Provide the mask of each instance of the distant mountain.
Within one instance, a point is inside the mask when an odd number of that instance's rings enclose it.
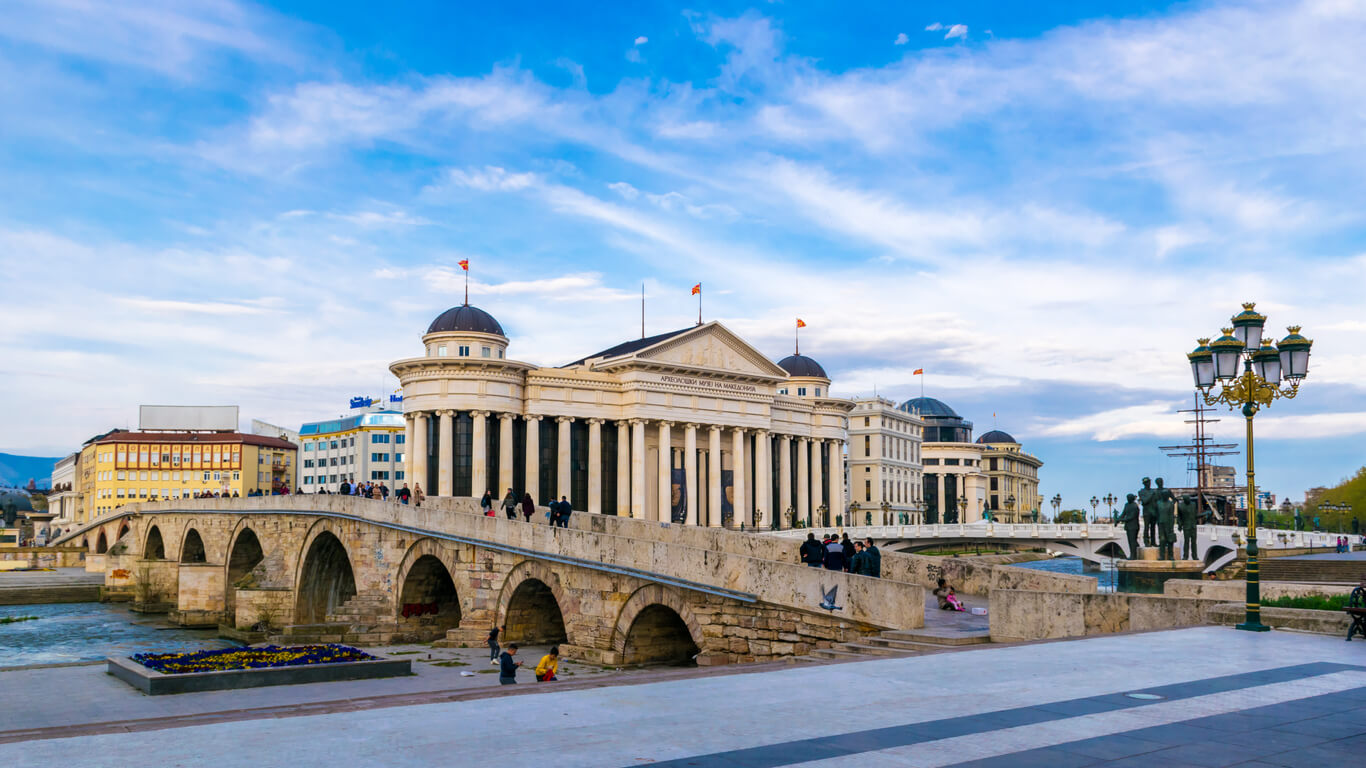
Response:
[[[0,485],[7,485],[25,487],[31,479],[35,480],[38,488],[50,488],[53,467],[59,458],[25,456],[0,453]]]

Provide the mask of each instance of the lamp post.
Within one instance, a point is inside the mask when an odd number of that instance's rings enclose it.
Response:
[[[1102,501],[1107,504],[1109,511],[1109,520],[1112,525],[1115,521],[1114,510],[1114,505],[1119,499],[1111,493],[1107,493],[1107,495],[1102,498]]]
[[[964,493],[958,500],[958,510],[956,522],[961,524],[961,523],[965,522],[967,503],[967,499]]]
[[[1090,500],[1091,505],[1093,508],[1093,514],[1091,520],[1094,523],[1096,519],[1096,511],[1098,506],[1100,502],[1100,499],[1093,495]]]
[[[1277,344],[1261,338],[1267,318],[1255,311],[1255,303],[1243,303],[1243,311],[1231,319],[1232,328],[1223,328],[1223,335],[1211,343],[1208,338],[1199,339],[1197,348],[1188,354],[1195,385],[1207,405],[1223,403],[1243,414],[1246,422],[1247,457],[1246,474],[1248,517],[1246,615],[1244,623],[1237,625],[1238,629],[1249,631],[1269,631],[1260,621],[1260,591],[1258,562],[1253,418],[1261,408],[1270,406],[1276,398],[1295,398],[1302,379],[1306,376],[1312,341],[1299,334],[1300,326],[1290,326],[1288,335]],[[1220,391],[1213,392],[1217,382]]]
[[[1006,500],[1007,508],[1010,510],[1012,523],[1019,522],[1015,517],[1016,498],[1012,493]]]
[[[1062,503],[1062,498],[1060,494],[1056,494],[1050,501],[1055,513],[1054,518],[1054,522],[1055,524],[1060,522],[1058,518],[1059,509]]]

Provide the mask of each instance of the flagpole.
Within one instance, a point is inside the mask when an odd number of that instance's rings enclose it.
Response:
[[[469,302],[468,301],[469,273],[469,268],[467,265],[464,270],[465,274],[465,288],[464,305],[468,306]]]
[[[699,303],[698,322],[699,327],[702,323],[702,298],[701,283],[699,283],[698,298]]]
[[[799,334],[800,324],[794,324],[794,355],[800,355],[799,346]]]

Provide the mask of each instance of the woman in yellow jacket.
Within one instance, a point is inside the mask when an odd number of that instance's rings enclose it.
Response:
[[[557,680],[556,676],[559,660],[559,650],[558,646],[553,646],[545,656],[544,655],[535,668],[536,680],[540,682],[553,681]]]

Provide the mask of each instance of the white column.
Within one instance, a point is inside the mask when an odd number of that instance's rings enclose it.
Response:
[[[631,516],[631,449],[630,426],[627,421],[619,420],[617,424],[617,487],[616,510],[617,516],[626,517]]]
[[[487,434],[486,430],[488,411],[471,411],[473,425],[472,430],[471,479],[472,483],[471,495],[476,498],[482,498],[488,486],[487,461]]]
[[[810,452],[810,466],[811,488],[810,504],[814,515],[820,507],[825,504],[825,500],[821,449],[823,441],[816,439],[812,439],[809,446]],[[831,520],[833,524],[833,511]]]
[[[558,426],[557,461],[557,499],[561,496],[568,498],[571,487],[571,450],[570,431],[573,417],[561,416],[556,418]],[[578,501],[570,499],[571,503]]]
[[[749,527],[748,508],[746,493],[745,477],[746,455],[744,440],[745,436],[744,429],[732,429],[732,439],[733,514],[737,525],[742,521]]]
[[[709,429],[708,482],[708,511],[709,525],[714,527],[722,525],[722,497],[721,474],[722,467],[721,440],[721,427],[712,424]]]
[[[542,417],[538,415],[530,415],[525,417],[526,427],[525,454],[525,492],[531,496],[534,504],[540,505],[542,501],[539,486],[539,438],[540,432],[539,425]]]
[[[502,412],[499,416],[499,471],[498,488],[495,492],[504,494],[513,487],[514,467],[513,424],[514,414]]]
[[[685,428],[684,466],[685,472],[686,506],[687,510],[686,521],[689,525],[698,525],[699,500],[698,496],[697,433],[697,424],[689,423]]]
[[[419,412],[414,415],[414,426],[415,438],[410,449],[413,454],[413,476],[409,479],[415,489],[417,483],[427,483],[428,459],[428,415],[424,412]],[[427,487],[423,493],[430,493],[432,489]]]
[[[663,522],[671,521],[672,452],[671,443],[671,429],[672,423],[667,421],[660,421],[658,425],[658,476],[656,520]]]
[[[771,498],[772,479],[769,432],[760,429],[756,434],[755,454],[754,497],[756,516],[756,527],[767,528],[774,512]]]
[[[797,516],[799,520],[808,520],[808,515],[811,509],[810,504],[810,468],[809,455],[810,437],[799,437],[797,448]],[[809,520],[809,523],[814,524],[814,520]]]
[[[792,521],[788,511],[793,505],[792,497],[791,436],[784,434],[778,439],[780,452],[779,459],[779,488],[778,511],[781,529],[792,528]]]
[[[588,458],[588,489],[587,512],[595,514],[602,514],[602,449],[601,430],[604,419],[596,418],[588,419],[589,429]]]
[[[413,467],[414,463],[413,450],[415,439],[415,430],[414,426],[415,414],[405,414],[405,426],[404,459],[403,468],[405,481],[409,483],[413,482]],[[325,477],[319,484],[323,484]],[[58,505],[60,510],[62,505]]]
[[[631,516],[636,519],[644,519],[646,502],[645,479],[645,420],[635,419],[630,422],[632,429],[631,452]]]
[[[938,491],[937,499],[938,511],[938,523],[944,523],[947,521],[947,511],[949,507],[946,505],[945,492],[946,488],[945,473],[941,471],[937,475],[936,479]]]
[[[847,516],[845,512],[844,489],[844,478],[842,441],[832,440],[828,442],[830,453],[828,460],[829,488],[829,499],[828,503],[832,516],[838,514]]]
[[[448,497],[453,494],[452,460],[452,443],[453,433],[452,424],[453,410],[441,410],[439,414],[438,459],[439,463],[438,472],[438,495]]]

